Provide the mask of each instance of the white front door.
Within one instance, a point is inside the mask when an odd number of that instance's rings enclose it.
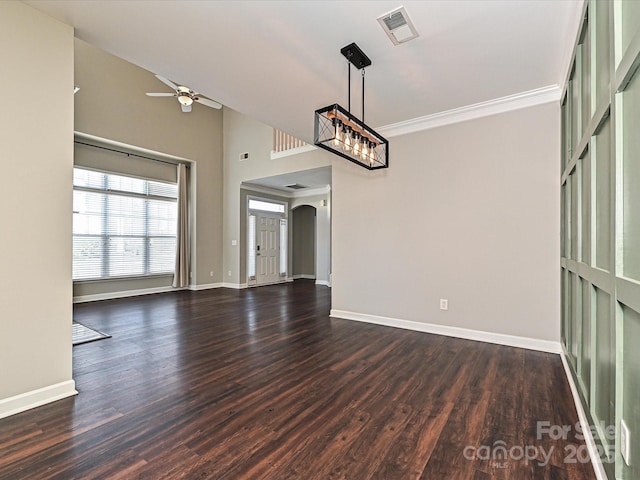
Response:
[[[262,213],[256,215],[257,224],[256,233],[256,284],[273,283],[282,280],[279,270],[280,259],[279,230],[281,216]]]

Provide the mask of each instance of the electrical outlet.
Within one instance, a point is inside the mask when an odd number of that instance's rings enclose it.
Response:
[[[212,271],[210,271],[210,277],[213,277],[214,276],[214,272]]]
[[[443,310],[448,310],[448,299],[440,299],[440,309]]]
[[[228,270],[228,275],[230,278],[232,274],[231,270]]]
[[[630,467],[630,433],[628,428],[626,424],[622,418],[621,422],[620,433],[620,442],[621,454],[624,461]]]

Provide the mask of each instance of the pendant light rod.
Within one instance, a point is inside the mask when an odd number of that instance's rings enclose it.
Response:
[[[362,73],[362,112],[361,119],[364,124],[365,121],[365,96],[364,92],[365,84],[365,70],[363,67],[361,71]]]
[[[341,52],[348,62],[348,110],[337,104],[329,105],[315,111],[314,120],[314,145],[346,159],[368,170],[384,169],[389,167],[389,143],[386,139],[364,123],[365,111],[365,70],[372,62],[354,42],[341,49]],[[351,64],[361,71],[361,110],[362,116],[360,120],[351,112]]]
[[[351,109],[351,63],[359,70],[362,70],[363,80],[363,89],[362,93],[363,101],[363,114],[364,112],[364,69],[372,63],[368,56],[354,42],[340,49],[341,54],[346,58],[349,64],[348,79],[348,109],[349,113]]]
[[[351,103],[351,64],[348,60],[348,110],[350,113]]]

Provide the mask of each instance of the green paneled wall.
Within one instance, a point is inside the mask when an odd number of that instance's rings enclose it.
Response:
[[[591,364],[592,360],[591,349],[591,320],[589,315],[582,315],[582,323],[580,343],[580,363],[578,372],[585,398],[589,398],[591,389]],[[582,295],[582,311],[586,313],[590,311],[593,300],[592,288],[588,281],[581,279]]]
[[[624,387],[622,415],[631,433],[631,443],[632,447],[631,456],[631,467],[626,469],[626,479],[640,479],[640,353],[637,342],[640,337],[640,314],[631,308],[623,307],[622,314],[624,326],[623,339],[624,345],[623,349],[624,353],[623,361],[627,367],[624,371],[622,380]]]
[[[603,448],[603,463],[609,479],[640,480],[640,307],[640,69],[640,0],[590,0],[585,4],[580,31],[568,73],[561,106],[562,133],[561,164],[562,195],[561,230],[562,339],[566,355],[583,398],[584,408],[596,428],[596,439]],[[622,421],[629,429],[629,457],[623,459],[620,431]],[[606,426],[615,426],[615,440],[606,434]]]

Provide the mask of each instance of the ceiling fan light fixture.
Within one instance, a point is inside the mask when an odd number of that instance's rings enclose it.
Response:
[[[171,81],[161,76],[156,74],[156,78],[169,87],[174,91],[171,93],[146,93],[147,96],[156,97],[176,97],[183,113],[187,113],[191,112],[191,107],[194,102],[196,102],[211,108],[218,109],[222,108],[222,104],[207,98],[204,98],[189,88],[183,85],[176,85]]]
[[[193,100],[189,94],[184,92],[180,92],[178,95],[178,100],[180,104],[185,106],[189,106],[193,104]]]

